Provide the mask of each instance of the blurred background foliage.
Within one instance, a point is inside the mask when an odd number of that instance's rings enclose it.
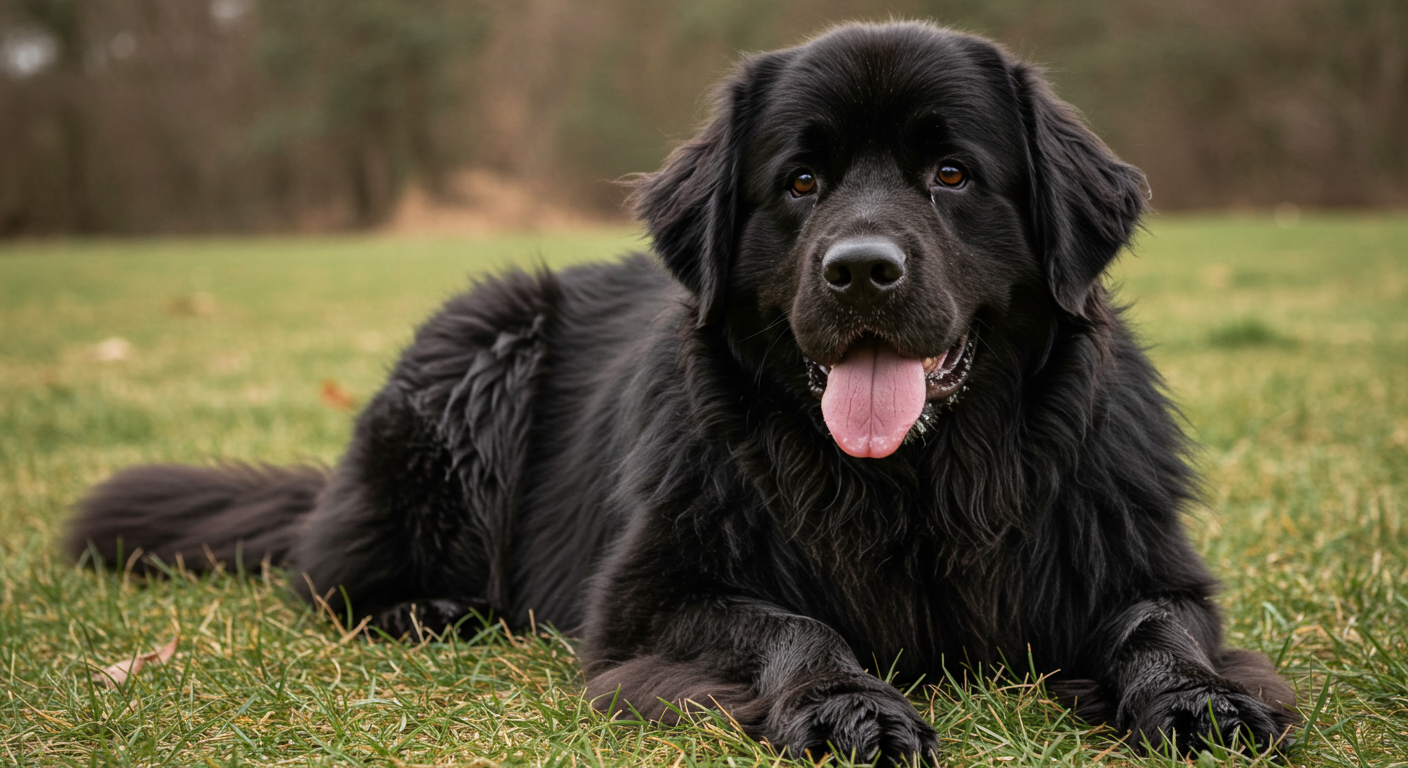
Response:
[[[365,228],[386,225],[412,195],[440,206],[488,206],[517,199],[516,224],[532,224],[545,205],[598,218],[622,217],[620,176],[652,168],[707,115],[709,88],[742,52],[793,44],[837,21],[924,18],[996,38],[1022,57],[1046,65],[1059,93],[1082,109],[1107,142],[1150,175],[1156,208],[1403,207],[1408,195],[1408,2],[1390,0],[729,0],[0,0],[0,236],[64,233],[241,232]]]

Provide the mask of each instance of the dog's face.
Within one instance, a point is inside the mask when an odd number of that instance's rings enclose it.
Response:
[[[1138,171],[1118,161],[1033,72],[987,41],[919,24],[843,27],[797,48],[757,56],[745,62],[727,86],[715,119],[640,186],[637,205],[667,266],[700,298],[700,324],[717,324],[728,333],[741,357],[761,348],[750,362],[820,396],[825,420],[839,447],[855,457],[882,457],[894,452],[921,419],[935,418],[935,405],[953,401],[983,352],[982,329],[1040,302],[1049,318],[1082,316],[1092,284],[1129,236],[1143,207],[1143,180]]]

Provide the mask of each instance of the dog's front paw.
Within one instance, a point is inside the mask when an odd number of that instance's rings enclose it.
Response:
[[[776,747],[797,758],[808,756],[815,761],[828,752],[859,761],[888,765],[901,764],[937,764],[939,745],[937,733],[923,720],[910,702],[894,688],[878,680],[860,680],[821,686],[809,686],[786,696],[772,707],[764,737]]]
[[[1292,716],[1257,699],[1231,683],[1220,680],[1187,680],[1184,684],[1166,688],[1147,696],[1137,710],[1122,712],[1122,721],[1137,746],[1162,753],[1172,750],[1183,756],[1213,745],[1263,753],[1273,749],[1285,751],[1295,742],[1291,734],[1294,721]]]

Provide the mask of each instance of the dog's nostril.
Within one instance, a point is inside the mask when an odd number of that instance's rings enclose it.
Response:
[[[871,280],[878,286],[888,286],[898,281],[902,277],[903,272],[899,264],[887,261],[874,265],[871,271]]]
[[[851,281],[851,273],[847,266],[834,263],[825,265],[824,271],[824,277],[828,283],[837,288],[845,288]]]

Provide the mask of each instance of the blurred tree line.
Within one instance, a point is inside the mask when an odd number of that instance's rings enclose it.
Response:
[[[253,231],[369,227],[385,220],[412,185],[444,201],[455,199],[457,173],[487,168],[555,204],[619,216],[622,190],[611,180],[652,167],[708,113],[708,88],[742,52],[792,44],[840,20],[920,17],[995,37],[1022,57],[1046,64],[1059,93],[1081,108],[1114,149],[1149,173],[1158,209],[1250,207],[1292,202],[1306,207],[1408,205],[1408,3],[1399,0],[896,0],[48,0],[0,0],[0,236],[42,233]]]

